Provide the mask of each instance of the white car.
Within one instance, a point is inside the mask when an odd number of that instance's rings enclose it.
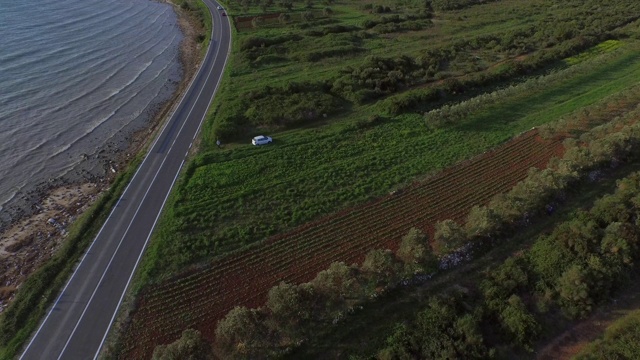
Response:
[[[217,6],[217,8],[218,10],[222,10],[222,7],[221,6]]]
[[[260,135],[255,137],[252,140],[252,144],[255,145],[263,145],[267,144],[272,143],[272,138],[268,136]]]

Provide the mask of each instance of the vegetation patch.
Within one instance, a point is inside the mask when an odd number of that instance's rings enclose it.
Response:
[[[297,228],[290,232],[273,236],[262,243],[218,261],[211,265],[165,283],[142,295],[126,339],[131,339],[124,348],[128,357],[143,357],[154,348],[151,344],[173,340],[185,327],[196,326],[208,340],[213,337],[214,328],[207,325],[215,323],[236,305],[261,306],[270,288],[282,281],[294,284],[310,280],[318,272],[327,268],[333,261],[342,261],[347,264],[363,261],[369,250],[377,248],[398,249],[399,239],[414,226],[430,236],[434,234],[435,221],[453,218],[462,223],[472,206],[485,204],[495,194],[505,191],[528,175],[530,167],[544,167],[550,158],[561,153],[562,147],[559,140],[546,141],[539,138],[536,131],[530,131],[494,150],[443,172],[438,175],[362,206],[354,207]]]
[[[602,8],[600,1],[571,0],[550,4],[546,1],[409,1],[390,6],[349,1],[322,4],[298,1],[275,3],[230,2],[229,13],[251,17],[250,26],[238,32],[226,82],[203,129],[201,152],[191,160],[171,197],[143,263],[139,286],[155,282],[157,289],[144,291],[127,338],[136,340],[125,345],[125,353],[149,356],[155,344],[175,340],[186,326],[197,327],[205,337],[212,338],[211,319],[219,319],[233,305],[260,306],[267,288],[298,273],[292,281],[304,281],[315,268],[307,263],[306,272],[289,270],[298,265],[286,251],[298,252],[325,266],[335,259],[349,227],[339,227],[331,245],[308,239],[322,239],[320,219],[328,214],[337,213],[336,224],[351,224],[348,210],[375,199],[382,205],[390,192],[407,201],[401,190],[414,181],[493,148],[534,127],[550,123],[634,86],[640,71],[640,53],[634,40],[611,44],[603,41],[634,34],[633,25],[640,15],[638,2],[621,0]],[[442,343],[466,342],[458,334],[473,334],[469,354],[492,355],[490,346],[474,335],[486,320],[485,313],[465,313],[468,297],[460,296],[444,307],[432,305],[436,317],[443,313],[456,315],[436,325],[461,330],[452,337],[442,337]],[[526,351],[526,336],[535,334],[529,299],[519,294],[489,316],[504,323],[504,333]],[[278,131],[271,146],[259,147],[244,146],[254,134]],[[377,240],[406,228],[407,222],[375,230]],[[500,92],[496,85],[524,83],[534,75],[539,83]],[[353,258],[362,257],[368,234],[353,242]],[[300,229],[284,249],[276,246],[297,225]],[[246,273],[267,274],[264,281],[246,282]],[[599,44],[604,45],[577,60],[563,61]],[[476,210],[477,219],[490,219],[486,210]],[[530,325],[523,335],[518,333],[519,321]],[[237,289],[236,298],[225,298],[229,288]],[[480,188],[474,201],[486,201]],[[488,92],[474,103],[469,96]],[[440,113],[421,113],[447,105]],[[222,150],[215,146],[215,139],[223,140]],[[397,211],[411,221],[410,211]],[[189,293],[203,294],[191,302]],[[187,268],[187,276],[172,277]],[[421,337],[397,337],[417,341]],[[505,205],[505,213],[514,209]]]
[[[412,181],[415,177],[430,173],[489,149],[530,128],[551,122],[576,110],[632,86],[640,71],[640,53],[632,49],[604,55],[606,61],[580,64],[584,72],[567,69],[560,73],[537,79],[535,83],[483,96],[451,108],[443,108],[425,118],[420,115],[404,115],[367,125],[368,119],[383,119],[375,116],[358,119],[352,123],[338,124],[327,127],[284,132],[275,138],[274,145],[258,149],[248,146],[204,152],[191,163],[171,200],[167,214],[159,223],[159,236],[150,246],[150,258],[144,267],[151,277],[177,270],[185,266],[241,247],[355,203],[382,196]],[[291,89],[299,86],[307,91],[323,91],[320,84],[291,84]],[[255,99],[272,98],[274,93],[290,90],[281,88],[271,92],[254,92]],[[544,87],[546,79],[555,86]],[[311,115],[325,117],[319,110]],[[500,101],[491,101],[496,96]]]
[[[594,57],[601,54],[610,52],[621,47],[624,44],[619,40],[607,40],[590,49],[575,56],[570,57],[564,60],[569,65],[574,65]]]
[[[529,1],[525,4],[512,1],[408,1],[391,6],[377,2],[364,4],[352,0],[330,1],[320,4],[311,0],[257,3],[242,1],[228,3],[228,12],[235,15],[236,26],[243,29],[234,38],[239,45],[230,57],[230,80],[220,92],[219,108],[208,121],[216,124],[205,127],[205,146],[212,147],[216,138],[225,141],[238,141],[242,136],[266,125],[243,116],[242,111],[252,92],[270,87],[282,87],[291,82],[316,82],[331,85],[332,94],[350,105],[328,117],[334,121],[349,121],[368,112],[366,105],[420,86],[427,86],[447,95],[447,101],[455,101],[468,91],[495,85],[495,81],[517,81],[518,77],[553,66],[559,66],[560,61],[607,40],[613,40],[600,45],[589,55],[567,61],[571,64],[616,48],[614,36],[629,36],[624,29],[639,17],[640,5],[630,0],[616,2],[603,9],[596,0],[559,2],[550,7],[544,0]],[[278,117],[269,108],[263,111],[264,117]],[[281,129],[276,124],[270,129]]]
[[[626,358],[630,359],[636,357],[640,352],[640,310],[636,310],[617,321],[606,329],[602,338],[595,341],[589,345],[574,358],[578,360],[605,359]]]

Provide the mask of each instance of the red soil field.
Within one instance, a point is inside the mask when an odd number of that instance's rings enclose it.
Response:
[[[185,328],[199,329],[208,340],[213,340],[216,324],[235,306],[259,307],[265,304],[268,290],[282,281],[293,283],[308,282],[333,262],[342,261],[348,264],[361,262],[371,249],[397,249],[400,239],[413,227],[417,227],[432,237],[436,221],[452,219],[462,224],[473,205],[486,205],[495,194],[507,192],[518,182],[524,179],[531,167],[544,168],[551,157],[563,155],[561,139],[543,140],[536,130],[531,130],[490,151],[446,169],[438,174],[399,191],[363,205],[347,209],[301,226],[289,232],[274,236],[241,252],[216,261],[206,268],[189,273],[146,291],[140,296],[130,322],[123,337],[122,358],[150,358],[155,346],[175,341]]]

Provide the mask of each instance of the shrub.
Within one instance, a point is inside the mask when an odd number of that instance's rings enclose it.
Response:
[[[433,89],[419,89],[417,90],[413,90],[394,95],[380,102],[379,107],[389,115],[397,115],[425,105],[430,102],[436,101],[440,99],[439,93]]]
[[[437,269],[438,265],[438,262],[429,245],[427,236],[419,230],[413,227],[406,236],[403,237],[396,255],[404,264],[406,274],[410,275],[416,273],[429,273]]]
[[[216,328],[216,348],[222,357],[232,359],[236,358],[257,357],[264,354],[264,349],[272,345],[273,341],[270,331],[265,324],[266,314],[260,309],[249,309],[245,307],[235,307],[219,322]]]
[[[507,300],[506,305],[500,314],[500,320],[503,328],[512,340],[517,344],[523,347],[527,351],[532,352],[534,342],[540,334],[541,328],[533,315],[527,309],[525,305],[517,295],[513,295]]]
[[[155,348],[152,359],[155,360],[175,360],[179,359],[190,360],[204,360],[213,359],[213,354],[210,345],[202,337],[199,331],[191,329],[186,329],[182,334],[181,338],[168,345],[160,345]]]
[[[454,251],[464,244],[467,239],[466,234],[462,227],[453,220],[445,220],[436,223],[435,227],[434,242],[434,250],[439,254],[445,254]]]

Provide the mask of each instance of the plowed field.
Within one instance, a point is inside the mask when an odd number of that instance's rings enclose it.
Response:
[[[213,338],[216,324],[229,310],[238,305],[256,307],[264,304],[268,290],[281,281],[296,283],[308,281],[336,260],[348,263],[361,262],[368,251],[378,248],[396,249],[400,240],[411,227],[417,227],[432,236],[435,222],[446,219],[454,219],[462,224],[472,206],[485,204],[496,194],[505,192],[525,177],[531,167],[544,168],[551,157],[561,155],[563,151],[561,140],[544,140],[538,136],[537,130],[531,130],[493,150],[447,169],[421,182],[362,206],[350,208],[299,227],[287,233],[275,236],[242,252],[214,262],[210,267],[187,274],[155,288],[141,296],[131,322],[124,336],[123,358],[149,358],[155,346],[175,340],[185,328],[199,329],[208,340]]]

